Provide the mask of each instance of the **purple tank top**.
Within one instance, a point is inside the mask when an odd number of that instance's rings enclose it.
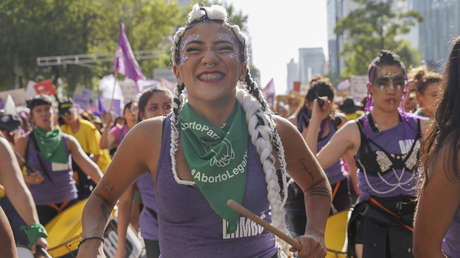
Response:
[[[226,221],[221,218],[212,210],[204,197],[197,188],[176,183],[171,170],[170,147],[170,115],[164,121],[161,152],[157,170],[156,180],[154,189],[158,207],[159,239],[162,258],[188,257],[193,258],[204,258],[257,257],[264,258],[273,256],[277,251],[274,235],[265,230],[245,217],[240,217],[240,222],[237,231],[231,234],[226,233]],[[265,178],[263,170],[254,146],[249,142],[248,151],[248,160],[246,190],[243,201],[244,206],[269,222],[271,221]]]
[[[339,160],[331,166],[325,170],[325,172],[331,185],[332,185],[344,179],[347,175],[343,167],[342,160]],[[329,134],[323,138],[319,139],[317,145],[317,152],[319,152],[330,140],[335,133],[336,129],[332,120],[328,118],[329,130]]]
[[[68,155],[68,162],[65,164],[55,164],[45,159],[42,155],[35,147],[32,140],[29,137],[27,151],[27,162],[33,169],[38,171],[45,180],[39,184],[28,185],[34,199],[36,205],[46,205],[56,203],[61,203],[65,201],[69,201],[77,198],[77,190],[73,176],[72,164],[70,155]],[[43,164],[52,181],[48,178],[41,165]],[[61,137],[67,151],[66,142],[64,136]],[[39,158],[42,160],[40,164]],[[28,170],[29,173],[33,172]]]
[[[392,197],[400,195],[405,195],[416,196],[416,185],[418,181],[418,173],[416,167],[411,171],[405,169],[392,169],[386,173],[373,176],[365,171],[359,171],[358,176],[358,186],[362,193],[359,198],[360,201],[368,200],[370,196],[383,197]],[[419,134],[417,120],[412,117],[407,117],[407,121],[402,119],[398,125],[390,129],[378,132],[370,125],[366,131],[368,138],[383,148],[387,153],[404,154],[409,152],[413,144],[417,139]],[[382,166],[387,165],[388,161],[384,158],[383,151],[377,158],[377,163]],[[381,151],[374,144],[369,144],[370,150],[374,152]],[[359,151],[355,158],[359,164]],[[418,146],[413,150],[418,152]],[[361,146],[366,143],[361,142]]]
[[[442,244],[442,249],[445,254],[450,258],[460,258],[460,206],[459,206],[456,211],[454,218],[449,227],[448,231],[444,237]]]
[[[157,205],[154,196],[154,190],[152,177],[149,173],[145,173],[142,177],[137,180],[137,184],[142,200],[144,206],[141,212],[140,217],[140,224],[141,234],[144,239],[153,240],[158,240],[158,232],[157,209]]]

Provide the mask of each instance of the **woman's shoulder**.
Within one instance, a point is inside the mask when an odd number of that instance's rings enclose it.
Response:
[[[138,141],[146,143],[145,139],[154,139],[156,143],[158,141],[156,140],[161,140],[163,125],[165,118],[161,116],[160,117],[156,117],[148,119],[145,120],[140,122],[130,130],[129,131],[126,137]]]

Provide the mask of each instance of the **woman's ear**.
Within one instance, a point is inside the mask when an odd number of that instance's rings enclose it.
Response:
[[[181,77],[181,73],[179,67],[176,65],[173,66],[173,71],[175,75],[178,85],[184,84],[183,83],[183,81]]]
[[[249,73],[249,69],[246,63],[244,63],[242,64],[241,73],[239,77],[240,82],[241,81],[245,81],[246,75],[248,71]]]

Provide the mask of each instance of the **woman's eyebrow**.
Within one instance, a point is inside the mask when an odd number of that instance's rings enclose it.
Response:
[[[233,44],[233,42],[232,41],[224,40],[219,40],[213,43],[216,44]]]
[[[186,42],[185,46],[186,45],[193,44],[198,44],[202,45],[205,43],[203,41],[197,40],[191,40],[193,41]]]

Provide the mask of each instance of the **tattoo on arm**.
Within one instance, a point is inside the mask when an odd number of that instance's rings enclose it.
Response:
[[[312,173],[307,165],[307,162],[305,158],[300,159],[299,161],[303,168],[311,178],[312,181],[314,181],[314,177]]]
[[[103,181],[101,181],[100,183],[99,181],[99,185],[98,187],[102,193],[110,194],[113,190],[113,186]]]
[[[109,218],[111,214],[111,210],[107,207],[105,203],[101,203],[100,207],[101,209],[101,211],[104,217],[104,219],[108,219]]]
[[[327,198],[331,198],[331,194],[328,188],[323,185],[323,183],[322,183],[315,185],[310,188],[307,193],[308,195],[313,196],[313,195],[327,197]]]

